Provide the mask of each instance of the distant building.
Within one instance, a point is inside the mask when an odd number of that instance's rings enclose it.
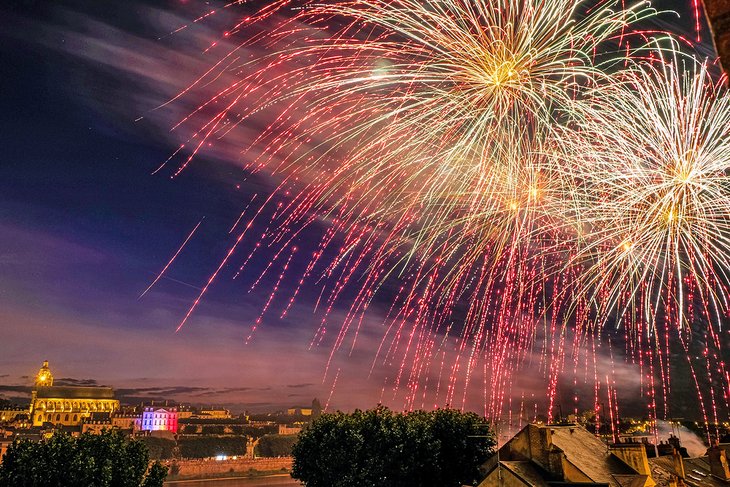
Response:
[[[33,426],[41,426],[46,423],[50,423],[54,425],[73,426],[81,425],[84,419],[97,412],[111,413],[119,409],[120,403],[115,397],[113,389],[109,387],[53,386],[53,377],[48,364],[45,360],[36,377],[29,412]]]
[[[312,417],[316,419],[317,418],[321,415],[322,411],[322,406],[320,402],[317,398],[314,398],[312,402]]]
[[[279,424],[278,427],[278,434],[281,435],[296,435],[300,433],[303,427],[299,426],[295,425],[296,426],[291,426],[283,424]]]
[[[0,431],[0,463],[2,463],[2,458],[13,441],[12,433],[8,434],[4,434],[4,432]]]
[[[306,416],[316,418],[320,416],[322,411],[322,407],[318,399],[314,398],[312,402],[311,406],[296,406],[287,409],[287,415],[293,416],[295,415],[302,416]]]
[[[140,414],[125,412],[126,413],[116,412],[111,417],[112,427],[123,430],[138,430],[141,423],[141,416]]]
[[[228,409],[216,408],[210,408],[206,409],[201,409],[196,416],[200,419],[228,419],[232,417]]]
[[[296,406],[291,408],[287,409],[287,415],[294,416],[294,415],[307,416],[311,416],[313,412],[313,408],[309,407]]]
[[[178,419],[187,419],[192,417],[195,413],[195,411],[191,406],[187,405],[179,405],[177,409],[178,409]]]
[[[111,430],[113,426],[111,415],[110,413],[93,413],[87,418],[85,418],[81,426],[81,433],[89,433],[98,434],[105,430]]]
[[[2,462],[2,458],[9,447],[12,443],[12,440],[8,440],[6,439],[0,438],[0,463]]]
[[[21,414],[17,415],[11,420],[3,423],[5,426],[17,429],[26,429],[32,427],[29,414]]]
[[[178,430],[178,414],[176,408],[163,408],[145,407],[137,425],[137,429],[144,431],[169,431],[176,434]]]
[[[26,419],[29,417],[30,411],[28,407],[24,408],[16,406],[0,408],[0,423],[5,424],[15,422],[17,418],[22,417]]]

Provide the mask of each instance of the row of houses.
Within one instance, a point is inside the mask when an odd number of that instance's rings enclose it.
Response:
[[[478,487],[706,487],[730,487],[730,471],[727,454],[730,444],[718,444],[708,449],[706,455],[688,459],[677,438],[672,438],[670,442],[656,445],[628,440],[619,443],[607,444],[586,429],[576,424],[543,425],[529,424],[499,449],[482,467],[484,478]]]

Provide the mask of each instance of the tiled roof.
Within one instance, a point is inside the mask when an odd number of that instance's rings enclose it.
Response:
[[[538,469],[531,461],[501,461],[500,465],[509,470],[515,475],[523,480],[530,485],[536,487],[547,487],[548,485],[545,479],[545,474]]]
[[[699,457],[695,458],[683,458],[685,476],[684,483],[691,487],[728,487],[730,482],[724,481],[716,477],[711,474],[710,465],[707,457]],[[661,457],[653,458],[649,460],[653,478],[659,485],[668,485],[672,478],[677,476],[672,456],[663,456]]]
[[[550,426],[552,443],[563,451],[567,460],[587,476],[595,482],[604,483],[617,487],[625,487],[613,476],[618,475],[632,475],[637,478],[636,472],[609,453],[607,445],[593,434],[584,428],[576,426]]]
[[[113,400],[115,397],[113,389],[109,387],[91,387],[51,386],[49,387],[38,387],[36,397],[40,399],[48,399],[52,398],[67,399],[102,399]]]

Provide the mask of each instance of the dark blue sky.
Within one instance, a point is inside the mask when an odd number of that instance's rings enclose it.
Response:
[[[261,341],[245,347],[244,339],[263,299],[262,293],[247,294],[244,286],[231,283],[228,275],[215,285],[188,326],[179,333],[173,333],[199,289],[231,244],[228,230],[254,191],[266,191],[266,185],[251,181],[243,183],[241,170],[202,159],[173,181],[168,173],[150,174],[175,149],[167,138],[159,136],[159,127],[134,120],[139,114],[123,79],[115,79],[103,65],[65,51],[64,45],[83,24],[73,25],[76,11],[130,30],[132,35],[155,41],[157,33],[136,23],[138,12],[109,2],[13,2],[5,10],[0,45],[3,69],[0,86],[2,149],[0,156],[0,284],[0,385],[23,386],[42,360],[49,358],[57,373],[65,377],[92,378],[122,386],[132,384],[196,385],[246,389],[215,396],[215,402],[286,403],[300,399],[286,388],[293,385],[304,403],[324,394],[322,354],[307,351],[312,329],[293,330],[278,320],[260,334]],[[144,299],[139,297],[189,232],[204,217],[200,229],[168,274]],[[288,366],[272,362],[273,355],[296,357]],[[249,389],[269,388],[252,396]],[[197,395],[204,401],[207,389]]]
[[[149,86],[136,75],[112,69],[99,59],[90,43],[100,26],[115,26],[104,40],[134,50],[150,45],[184,47],[185,37],[156,41],[177,18],[195,18],[206,2],[133,3],[105,1],[9,1],[2,3],[0,31],[0,218],[0,394],[11,396],[23,388],[44,359],[49,359],[57,377],[90,378],[119,387],[148,388],[138,395],[162,395],[161,386],[198,387],[167,393],[194,402],[235,403],[254,408],[327,400],[336,374],[323,375],[330,348],[308,349],[317,324],[311,308],[315,295],[305,292],[287,320],[267,319],[251,345],[243,342],[265,299],[267,286],[249,294],[245,279],[233,282],[229,273],[217,282],[193,318],[179,333],[173,332],[199,290],[232,243],[228,230],[254,193],[265,194],[272,189],[269,182],[248,178],[233,164],[199,158],[179,177],[171,180],[169,170],[150,175],[177,147],[156,122],[135,119],[164,100],[165,91],[140,93]],[[358,351],[349,357],[346,350],[335,362],[340,374],[333,404],[341,407],[370,406],[381,400],[386,367],[367,377],[377,336],[364,336]],[[204,218],[201,227],[162,281],[143,300],[138,298],[194,226]],[[178,17],[169,18],[150,7],[171,7]],[[192,73],[180,68],[181,86]]]

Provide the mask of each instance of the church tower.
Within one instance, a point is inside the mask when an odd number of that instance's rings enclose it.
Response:
[[[43,364],[35,378],[35,387],[49,387],[53,385],[53,376],[50,370],[47,359]]]
[[[72,426],[79,426],[94,413],[104,413],[111,414],[119,409],[119,402],[115,397],[113,388],[103,386],[80,386],[54,385],[54,379],[49,366],[48,361],[44,361],[34,380],[34,386],[31,394],[30,415],[33,426],[42,426],[48,423],[55,425]]]

